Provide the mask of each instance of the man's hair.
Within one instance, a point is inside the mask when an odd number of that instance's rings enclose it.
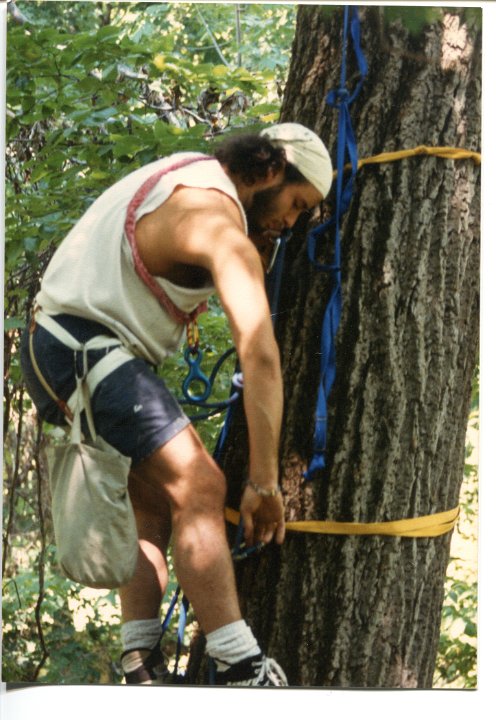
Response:
[[[231,173],[236,175],[248,186],[255,184],[259,180],[265,179],[270,170],[277,172],[284,169],[285,173],[284,180],[288,183],[296,183],[307,182],[305,178],[295,167],[287,162],[284,149],[273,146],[268,139],[253,133],[245,133],[225,140],[215,148],[214,155],[217,160],[226,166]]]

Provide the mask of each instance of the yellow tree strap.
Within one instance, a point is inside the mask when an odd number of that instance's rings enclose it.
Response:
[[[339,535],[379,535],[409,537],[436,537],[450,532],[454,527],[459,515],[460,509],[457,507],[447,511],[420,517],[392,521],[372,523],[363,523],[307,520],[301,521],[291,521],[286,523],[287,531]],[[225,517],[231,524],[239,525],[240,513],[230,508],[225,508]]]
[[[481,153],[464,149],[440,146],[436,147],[424,146],[423,145],[415,148],[383,153],[368,158],[358,159],[358,166],[359,169],[368,164],[377,164],[389,162],[393,162],[410,157],[426,155],[439,157],[445,159],[459,160],[462,159],[471,159],[477,164],[481,164]],[[338,175],[336,170],[333,177]],[[348,165],[345,167],[348,169],[352,166]]]

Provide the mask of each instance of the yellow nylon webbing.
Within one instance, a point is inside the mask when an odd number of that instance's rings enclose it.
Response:
[[[477,164],[481,164],[481,153],[464,149],[446,146],[425,146],[423,145],[410,149],[388,152],[384,152],[371,157],[358,160],[358,170],[365,165],[392,162],[411,157],[425,155],[439,157],[445,159],[459,160],[462,159],[471,159]],[[337,177],[337,170],[332,174]],[[349,169],[350,165],[344,166]]]
[[[436,537],[449,532],[454,528],[459,515],[460,509],[457,507],[450,510],[430,515],[413,518],[392,521],[373,523],[363,523],[307,520],[301,521],[291,521],[286,523],[287,531],[340,535],[380,535],[410,537]],[[239,524],[240,513],[230,508],[225,508],[225,518],[234,525]]]

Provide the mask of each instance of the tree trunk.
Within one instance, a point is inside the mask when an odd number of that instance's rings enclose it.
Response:
[[[309,485],[301,479],[312,453],[313,416],[318,382],[321,321],[330,291],[327,275],[314,271],[307,259],[302,232],[294,234],[289,246],[276,330],[282,353],[286,391],[284,428],[281,450],[281,476],[290,519],[329,519],[343,521],[372,522],[423,516],[456,507],[463,474],[465,432],[478,345],[479,168],[473,161],[420,157],[363,168],[357,176],[353,201],[342,225],[343,310],[337,345],[337,377],[329,405],[327,469]],[[282,664],[292,686],[389,687],[430,687],[433,677],[451,535],[421,539],[374,536],[332,536],[289,533],[282,548],[268,547],[261,555],[238,564],[238,580],[244,611],[265,651]],[[478,150],[480,127],[480,31],[469,32],[455,10],[414,36],[400,23],[385,24],[380,8],[361,8],[363,48],[370,67],[366,82],[351,111],[361,157],[418,146],[450,146]],[[335,145],[338,113],[325,104],[327,91],[339,86],[342,9],[303,5],[300,10],[281,120],[300,122],[316,130],[329,147]],[[242,420],[238,417],[227,444],[226,471],[232,482],[231,503],[238,492],[246,445]]]

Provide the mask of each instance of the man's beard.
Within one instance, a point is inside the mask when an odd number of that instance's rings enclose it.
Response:
[[[252,202],[249,208],[245,208],[248,225],[248,234],[260,236],[268,229],[265,223],[270,216],[274,207],[276,198],[280,193],[282,186],[275,187],[260,191],[254,194]]]

